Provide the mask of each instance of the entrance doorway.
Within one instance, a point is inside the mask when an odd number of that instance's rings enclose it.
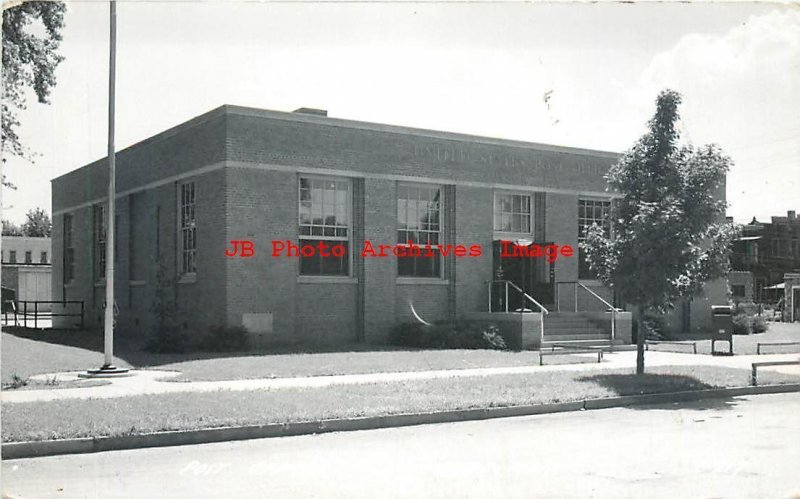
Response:
[[[509,281],[536,300],[549,310],[554,310],[554,300],[555,278],[554,263],[548,263],[544,257],[501,256],[502,249],[500,241],[493,241],[493,266],[492,273],[494,281],[492,292],[492,311],[498,311],[505,310],[505,292],[504,285],[501,281]],[[508,294],[508,310],[512,311],[528,309],[538,312],[535,306],[523,297],[517,290],[510,286]],[[543,247],[550,243],[536,243]]]

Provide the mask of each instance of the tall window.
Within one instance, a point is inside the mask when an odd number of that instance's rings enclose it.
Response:
[[[17,256],[16,251],[13,251],[13,250],[9,252],[9,263],[17,263]]]
[[[603,230],[605,237],[610,237],[611,232],[610,209],[611,205],[610,201],[592,200],[578,200],[578,239],[579,243],[584,242],[589,228],[594,225],[599,225]],[[589,267],[585,257],[585,252],[579,249],[579,278],[586,279],[591,279],[596,277]]]
[[[40,253],[40,263],[43,264],[47,264],[48,262],[47,257],[47,253],[48,252],[44,251]]]
[[[349,276],[350,258],[350,182],[345,179],[339,179],[319,177],[300,177],[299,182],[299,246],[301,250],[300,263],[300,275]],[[308,256],[304,256],[302,250],[310,245],[314,250],[313,255],[306,249]]]
[[[432,277],[437,278],[441,276],[441,255],[435,246],[441,243],[441,189],[437,186],[423,186],[398,184],[398,232],[397,243],[407,248],[407,256],[398,256],[398,276],[405,277]],[[434,248],[430,253],[424,247],[429,244]]]
[[[531,234],[531,196],[514,194],[496,193],[494,205],[494,230],[498,232],[520,233]]]
[[[27,264],[31,264],[32,262],[32,251],[26,251],[25,254],[25,263]]]
[[[71,214],[64,214],[64,235],[63,239],[64,251],[64,282],[68,283],[72,281],[74,277],[74,256],[73,233],[73,218]]]
[[[105,278],[106,266],[106,210],[104,205],[96,205],[94,208],[94,229],[95,251],[94,259],[95,265],[95,275],[97,280]]]
[[[188,182],[180,185],[180,224],[181,246],[181,274],[194,274],[196,270],[196,217],[195,210],[196,194],[194,182]]]

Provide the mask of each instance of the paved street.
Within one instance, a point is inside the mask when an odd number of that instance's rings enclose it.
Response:
[[[631,408],[623,408],[450,424],[202,445],[8,461],[3,463],[2,475],[6,494],[22,498],[137,497],[319,497],[324,498],[431,497],[518,498],[543,497],[797,497],[800,490],[800,394],[793,393]]]

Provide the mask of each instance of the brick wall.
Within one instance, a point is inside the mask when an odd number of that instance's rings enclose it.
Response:
[[[229,167],[226,171],[226,224],[227,230],[218,236],[223,240],[251,240],[255,247],[255,255],[250,258],[226,258],[224,264],[227,269],[227,280],[223,283],[227,290],[227,323],[232,326],[241,325],[243,313],[273,313],[273,334],[290,338],[294,336],[299,295],[297,286],[298,262],[296,258],[271,258],[271,240],[297,240],[297,175],[289,172],[269,172]]]
[[[385,258],[366,258],[364,262],[365,275],[364,280],[365,297],[364,320],[365,340],[371,343],[384,343],[390,328],[395,324],[396,310],[396,294],[398,290],[394,284],[396,273],[396,259],[392,257]],[[395,182],[384,180],[366,178],[364,198],[365,205],[364,216],[365,238],[377,243],[392,244],[396,239],[396,217],[397,207]]]
[[[464,245],[480,244],[482,248],[482,256],[475,258],[456,258],[456,285],[455,290],[457,315],[462,317],[474,312],[488,310],[488,290],[486,282],[492,279],[493,190],[493,189],[462,186],[457,186],[456,211],[456,242]]]
[[[116,192],[122,192],[178,175],[187,174],[198,168],[224,161],[225,155],[226,114],[220,108],[142,141],[116,153]],[[53,213],[93,200],[106,199],[108,186],[107,159],[103,158],[53,180]]]
[[[228,118],[228,159],[235,161],[303,167],[349,170],[372,174],[451,179],[455,181],[587,190],[602,192],[606,186],[603,176],[616,159],[616,154],[573,150],[506,141],[434,132],[418,131],[378,125],[368,125],[314,116],[278,113],[230,107]]]
[[[197,279],[193,282],[180,280],[177,241],[178,235],[177,184],[169,183],[136,195],[133,204],[133,228],[131,224],[131,196],[122,197],[116,200],[116,221],[115,298],[118,310],[117,329],[120,335],[139,337],[149,334],[152,323],[151,308],[157,284],[156,276],[160,265],[166,269],[166,279],[162,284],[170,288],[178,306],[177,321],[198,335],[208,324],[224,324],[225,289],[217,284],[225,280],[222,256],[224,242],[218,235],[224,233],[224,190],[217,188],[224,183],[224,172],[220,170],[188,178],[196,183],[197,197],[196,215],[197,223]],[[73,218],[73,245],[75,253],[75,277],[71,283],[63,284],[63,213],[54,217],[53,244],[54,269],[53,276],[53,299],[80,300],[85,301],[86,327],[102,328],[105,285],[96,278],[92,206],[69,211]],[[135,276],[130,275],[131,252],[133,252]]]
[[[172,289],[181,309],[180,321],[196,332],[213,324],[242,325],[244,314],[272,314],[271,338],[285,341],[338,342],[358,339],[382,344],[394,323],[412,319],[409,301],[426,320],[438,320],[486,309],[487,295],[485,281],[491,279],[493,184],[551,191],[536,197],[538,207],[545,206],[545,232],[537,225],[537,237],[577,248],[577,194],[564,194],[562,190],[600,192],[606,187],[602,177],[616,155],[389,127],[224,106],[118,153],[118,206],[116,295],[120,313],[117,326],[126,334],[141,335],[149,331],[149,311],[155,290],[158,265],[166,266],[170,279],[179,278],[177,184],[193,178],[197,183],[197,279],[177,283]],[[298,171],[350,176],[353,187],[353,220],[364,222],[353,228],[353,252],[360,253],[363,238],[383,245],[396,242],[397,180],[412,180],[446,184],[445,211],[445,242],[483,245],[483,257],[448,259],[443,281],[397,279],[397,258],[353,258],[351,278],[319,279],[300,278],[298,258],[271,258],[271,240],[297,241]],[[86,300],[90,325],[101,325],[104,291],[92,277],[92,202],[105,198],[105,161],[99,161],[54,180],[53,286],[55,298]],[[63,211],[73,213],[76,278],[63,287]],[[257,253],[251,258],[225,258],[224,253],[229,240],[252,240]],[[554,269],[558,280],[577,280],[577,258],[559,258]]]

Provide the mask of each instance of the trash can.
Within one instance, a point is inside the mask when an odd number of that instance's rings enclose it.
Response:
[[[712,355],[733,355],[733,324],[732,307],[728,305],[716,305],[712,307],[712,327],[711,350]],[[728,342],[729,348],[729,352],[719,352],[715,350],[715,345],[716,341],[724,341]]]

